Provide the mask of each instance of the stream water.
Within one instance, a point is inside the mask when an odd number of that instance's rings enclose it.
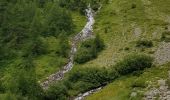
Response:
[[[95,15],[93,11],[90,7],[90,5],[86,10],[87,23],[86,24],[82,30],[81,32],[80,32],[73,38],[71,46],[70,55],[68,59],[68,61],[66,65],[59,71],[53,74],[48,77],[47,78],[45,81],[40,84],[43,88],[44,89],[48,89],[49,86],[53,83],[59,80],[62,80],[64,78],[64,74],[70,71],[73,67],[74,61],[74,57],[77,51],[77,45],[82,41],[92,37],[93,28],[94,22],[95,24],[94,15]]]

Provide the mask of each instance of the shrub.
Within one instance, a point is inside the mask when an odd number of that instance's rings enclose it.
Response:
[[[103,50],[105,46],[103,41],[98,34],[95,39],[90,39],[83,42],[80,47],[75,57],[75,62],[80,63],[78,64],[84,63],[93,59],[97,57],[98,53]]]
[[[71,72],[68,78],[69,82],[72,82],[72,89],[80,92],[84,92],[98,87],[105,85],[110,82],[110,80],[116,79],[114,78],[117,76],[110,76],[115,74],[112,73],[111,75],[108,70],[104,68],[87,68],[79,69],[79,68]]]
[[[136,42],[136,47],[142,47],[143,48],[144,47],[149,48],[153,46],[153,42],[149,40],[140,40]]]
[[[166,42],[170,42],[170,32],[163,32],[162,35],[161,40]]]
[[[60,35],[59,42],[60,46],[59,44],[58,49],[56,52],[56,54],[58,54],[60,56],[67,58],[69,55],[70,47],[68,39],[66,35]]]
[[[56,84],[50,87],[46,92],[45,100],[67,100],[68,93],[66,92],[68,91],[66,86],[60,83],[59,83],[57,84]]]
[[[76,54],[75,59],[75,61],[80,64],[87,62],[95,58],[96,58],[97,54],[96,56],[96,51],[95,51],[92,49],[85,49],[82,48],[78,50],[80,51]]]
[[[124,49],[125,51],[129,51],[131,49],[129,47],[125,47]]]
[[[126,57],[125,58],[125,59],[121,61],[114,66],[118,72],[122,75],[129,74],[135,71],[139,71],[144,69],[147,68],[151,67],[152,65],[153,60],[150,56],[139,54],[133,54],[135,55],[130,55]]]
[[[107,83],[110,79],[110,78],[109,74],[107,70],[103,68],[104,69],[94,68],[84,68],[82,69],[77,69],[70,74],[69,79],[71,82],[83,81],[84,82],[93,83],[95,87],[96,86],[99,86]]]
[[[98,68],[94,67],[90,68],[77,68],[72,70],[65,79],[65,80],[58,83],[54,86],[50,88],[47,92],[46,100],[61,100],[68,99],[68,97],[70,97],[98,87],[103,86],[107,84],[115,79],[121,75],[123,75],[131,73],[135,71],[143,70],[144,68],[151,67],[152,63],[152,58],[150,57],[149,56],[136,54],[137,55],[131,55],[127,57],[123,60],[110,69],[102,68]],[[132,87],[144,87],[143,81],[139,80],[136,80],[132,85]],[[90,45],[87,45],[83,44],[88,47]],[[66,91],[71,91],[71,93],[70,93]]]
[[[47,44],[42,41],[42,39],[37,39],[34,43],[32,47],[32,51],[31,49],[33,55],[36,56],[44,54],[48,53],[47,52]]]
[[[131,6],[132,9],[136,8],[136,4],[133,3]]]

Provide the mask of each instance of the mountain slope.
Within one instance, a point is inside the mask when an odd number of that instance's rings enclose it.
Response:
[[[170,61],[169,56],[169,50],[165,49],[159,50],[158,47],[169,48],[167,43],[165,43],[166,47],[162,47],[163,46],[161,42],[162,33],[169,31],[169,27],[170,25],[169,21],[170,11],[170,1],[166,0],[162,2],[161,0],[135,0],[137,1],[130,0],[126,0],[122,1],[118,0],[110,1],[110,2],[107,6],[103,6],[100,13],[97,18],[95,30],[95,33],[99,33],[103,38],[107,47],[99,56],[98,58],[83,65],[81,67],[93,66],[102,67],[107,67],[111,66],[121,59],[126,55],[130,53],[144,53],[153,56],[157,59],[155,63],[163,62],[163,66],[158,65],[157,64],[158,68],[153,68],[145,70],[145,72],[139,76],[135,76],[131,75],[124,77],[118,79],[106,87],[102,90],[88,97],[87,96],[87,100],[125,100],[129,99],[136,100],[142,99],[146,91],[150,89],[140,86],[140,84],[145,84],[150,85],[146,82],[152,81],[154,83],[150,83],[151,86],[155,84],[158,85],[157,81],[160,79],[167,79],[168,77],[169,64],[165,64]],[[136,47],[136,40],[150,40],[153,42],[154,46],[150,48],[140,48]],[[138,95],[133,98],[129,97],[133,92]],[[133,87],[134,84],[139,84],[139,86]],[[135,80],[139,83],[134,83]]]

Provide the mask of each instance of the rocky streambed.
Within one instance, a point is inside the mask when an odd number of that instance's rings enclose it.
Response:
[[[74,61],[74,57],[77,51],[77,45],[82,41],[92,37],[93,36],[92,31],[93,33],[93,26],[95,22],[94,17],[95,13],[94,12],[90,7],[90,4],[89,6],[86,10],[87,22],[83,29],[82,30],[82,31],[77,34],[72,40],[71,47],[70,56],[69,56],[67,64],[59,71],[53,74],[48,77],[47,78],[44,82],[40,83],[40,84],[43,88],[44,89],[48,89],[49,86],[53,83],[59,80],[62,80],[64,78],[64,74],[71,70],[73,67]]]
[[[78,95],[74,100],[81,100],[85,99],[85,97],[89,96],[89,95],[101,90],[102,88],[103,90],[103,86],[100,87],[95,89],[93,89],[84,93]]]

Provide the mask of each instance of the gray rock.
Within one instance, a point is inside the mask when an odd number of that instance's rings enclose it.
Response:
[[[141,36],[142,32],[141,28],[138,27],[134,29],[134,34],[136,38],[139,38]]]
[[[137,95],[137,93],[136,92],[132,92],[130,96],[132,97],[136,97]]]

